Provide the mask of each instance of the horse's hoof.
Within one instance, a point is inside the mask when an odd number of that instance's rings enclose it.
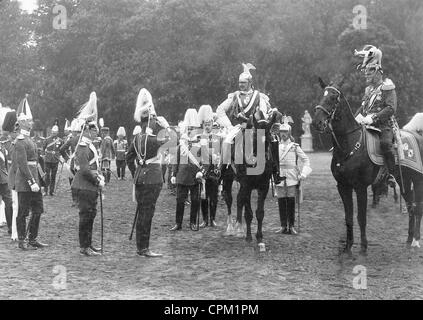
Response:
[[[367,248],[361,248],[360,252],[359,250],[359,255],[362,256],[367,256]]]
[[[252,236],[251,235],[247,235],[245,239],[247,241],[245,242],[251,243],[252,241]]]
[[[411,247],[415,247],[420,248],[419,240],[417,240],[413,239],[413,241],[411,245]]]

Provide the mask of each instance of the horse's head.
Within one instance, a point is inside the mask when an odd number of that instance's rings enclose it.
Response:
[[[340,104],[343,95],[340,89],[344,80],[336,84],[337,83],[332,83],[328,85],[319,77],[319,82],[324,92],[323,96],[320,101],[318,105],[314,109],[314,118],[312,124],[315,129],[319,132],[326,132],[331,123],[335,118],[336,111]]]

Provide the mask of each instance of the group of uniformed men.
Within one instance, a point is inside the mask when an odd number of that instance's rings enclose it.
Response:
[[[72,132],[63,140],[59,138],[57,124],[53,127],[51,136],[43,141],[43,148],[39,143],[42,139],[36,134],[34,141],[29,137],[32,121],[27,100],[22,102],[16,116],[15,112],[7,113],[3,126],[4,136],[8,137],[0,154],[0,192],[4,202],[9,229],[12,212],[12,202],[11,189],[17,192],[19,206],[17,220],[19,248],[24,249],[45,247],[37,238],[40,216],[43,211],[43,200],[40,187],[41,170],[38,164],[37,145],[39,153],[44,154],[44,166],[47,176],[45,183],[45,194],[54,195],[54,182],[59,162],[72,163],[68,168],[75,177],[71,180],[72,198],[79,209],[80,221],[79,229],[80,253],[89,256],[99,255],[100,248],[92,246],[92,229],[97,210],[97,202],[100,191],[110,179],[110,162],[115,156],[119,179],[125,179],[125,162],[132,174],[137,207],[135,220],[137,252],[140,256],[157,257],[162,255],[150,250],[149,242],[151,226],[156,204],[164,181],[162,167],[165,163],[162,146],[173,139],[175,143],[170,144],[177,150],[167,156],[170,167],[170,183],[176,186],[176,221],[171,231],[181,230],[185,205],[189,193],[191,197],[190,227],[195,230],[197,215],[201,207],[204,219],[199,227],[215,226],[219,184],[225,172],[236,172],[236,166],[224,161],[225,154],[239,132],[252,126],[252,116],[260,115],[259,121],[267,121],[275,110],[270,107],[269,98],[252,86],[251,64],[243,64],[244,70],[239,78],[239,90],[228,95],[227,99],[219,105],[214,113],[210,105],[202,105],[198,111],[192,107],[186,111],[184,121],[180,123],[178,137],[163,117],[157,115],[151,94],[144,88],[139,92],[133,119],[138,123],[132,143],[128,145],[123,127],[118,130],[118,139],[113,142],[106,127],[102,127],[102,139],[98,139],[96,93],[92,93],[89,99],[69,128]],[[278,166],[273,178],[279,209],[281,228],[276,232],[286,234],[295,234],[295,204],[299,184],[311,173],[309,158],[293,140],[290,125],[284,120],[272,132],[274,140],[272,147],[277,155]],[[384,124],[397,108],[393,83],[389,80],[382,81],[380,60],[382,52],[374,47],[366,47],[356,55],[364,58],[363,64],[369,84],[362,107],[365,117],[362,124]],[[382,125],[382,143],[387,154],[392,139],[388,126]],[[224,188],[225,200],[231,199],[231,183]],[[32,213],[28,229],[25,222],[30,209]],[[388,154],[387,163],[391,173],[392,159]],[[378,106],[375,113],[370,112],[374,106]]]

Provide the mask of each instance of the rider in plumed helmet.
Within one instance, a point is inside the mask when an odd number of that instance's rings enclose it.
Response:
[[[393,187],[396,183],[394,176],[395,158],[393,148],[393,132],[392,125],[395,120],[395,115],[397,108],[397,97],[394,84],[390,78],[383,78],[382,59],[382,51],[374,46],[370,45],[366,45],[361,51],[355,51],[355,55],[363,59],[361,63],[356,68],[364,72],[367,86],[364,95],[362,104],[356,114],[361,113],[363,117],[361,122],[366,125],[371,125],[381,130],[380,135],[380,140],[381,148],[389,174],[388,183]]]

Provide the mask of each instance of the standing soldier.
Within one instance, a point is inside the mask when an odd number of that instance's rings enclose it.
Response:
[[[388,184],[395,188],[396,182],[394,177],[395,157],[393,147],[393,140],[394,136],[392,127],[395,120],[395,115],[397,108],[397,98],[394,83],[389,78],[383,79],[383,71],[381,63],[382,57],[382,53],[380,49],[370,45],[366,45],[361,51],[356,51],[355,55],[363,58],[363,62],[357,67],[365,73],[367,86],[365,92],[362,105],[357,112],[358,115],[361,111],[363,117],[361,121],[363,124],[372,125],[380,129],[380,144],[384,159],[389,172]]]
[[[12,194],[9,186],[8,171],[10,165],[8,161],[9,159],[8,154],[10,150],[10,139],[6,136],[1,137],[6,139],[1,140],[0,147],[0,195],[4,203],[4,207],[7,227],[8,233],[10,236],[12,233],[12,229],[13,207]],[[0,119],[0,122],[3,123],[3,133],[8,134],[8,130],[14,130],[7,127],[7,122],[5,123],[4,119]],[[15,114],[14,110],[12,114]],[[6,118],[7,113],[4,117]]]
[[[128,143],[126,139],[123,139],[126,137],[126,133],[125,128],[121,126],[117,131],[117,135],[118,139],[114,141],[114,148],[116,152],[116,163],[118,180],[125,180],[125,176],[126,162],[125,160],[126,154],[128,150]]]
[[[110,137],[109,132],[109,128],[107,127],[103,127],[101,128],[101,132],[102,138],[100,148],[100,157],[101,169],[102,173],[105,178],[105,182],[108,183],[110,182],[111,172],[111,162],[115,157],[115,150],[113,144],[113,139]]]
[[[141,133],[141,129],[140,125],[136,125],[133,130],[132,137],[130,144],[132,144],[135,139],[136,135],[139,135],[137,134]],[[127,161],[128,168],[130,171],[132,178],[134,178],[136,167],[135,162],[131,163],[128,163]]]
[[[95,248],[92,244],[92,237],[94,220],[97,213],[97,204],[100,189],[104,187],[105,184],[103,176],[99,173],[99,158],[97,150],[93,144],[93,140],[98,135],[97,120],[97,101],[96,92],[91,92],[89,101],[82,107],[78,117],[78,122],[82,132],[82,136],[76,148],[75,159],[75,166],[78,168],[72,183],[72,188],[75,189],[79,212],[79,232],[80,254],[88,256],[96,256],[100,255],[101,248]]]
[[[275,177],[276,192],[278,200],[279,212],[281,224],[281,228],[276,231],[277,233],[290,234],[298,234],[294,227],[295,221],[295,208],[296,198],[300,186],[300,182],[306,178],[311,172],[310,162],[308,157],[302,150],[299,145],[291,140],[291,128],[289,124],[285,122],[279,125],[280,135],[280,142],[276,143],[278,148],[277,152],[279,160],[279,169]],[[302,164],[302,170],[300,171],[298,163],[298,158]],[[297,201],[300,201],[299,196]]]
[[[200,204],[199,197],[199,185],[203,176],[201,172],[202,168],[199,162],[201,151],[200,136],[198,129],[200,126],[196,109],[188,109],[185,114],[184,121],[184,126],[188,131],[181,136],[179,145],[177,149],[176,162],[173,166],[172,173],[171,183],[177,185],[177,194],[176,219],[176,223],[169,231],[181,230],[184,212],[185,202],[188,196],[188,191],[191,196],[190,227],[194,231],[196,227],[196,220]]]
[[[51,135],[45,140],[44,144],[44,148],[45,158],[44,157],[45,167],[44,165],[46,175],[45,184],[46,182],[45,191],[45,196],[49,195],[53,197],[55,189],[56,176],[60,159],[60,149],[63,144],[63,140],[57,135],[59,134],[58,119],[53,126],[51,131]]]
[[[209,225],[209,214],[210,216],[210,226],[215,227],[217,226],[215,221],[218,198],[218,192],[220,176],[220,154],[221,138],[217,134],[217,130],[213,130],[213,112],[210,105],[203,105],[199,108],[198,119],[203,128],[203,132],[201,138],[201,145],[202,149],[201,152],[204,171],[204,175],[203,179],[205,180],[204,188],[205,188],[201,201],[201,208],[203,217],[203,221],[200,227],[203,228]]]
[[[38,170],[39,166],[37,148],[30,136],[30,132],[33,124],[33,120],[30,108],[28,103],[26,96],[18,107],[18,121],[20,129],[20,133],[17,137],[13,160],[17,162],[11,166],[16,166],[15,183],[15,188],[18,194],[18,213],[16,221],[19,242],[19,246],[22,250],[35,249],[45,247],[46,245],[37,240],[41,215],[44,212],[43,207],[43,199],[39,182],[39,174]],[[25,240],[27,235],[26,222],[26,218],[29,214],[29,210],[32,212],[28,228],[28,244]]]
[[[137,202],[136,223],[136,234],[137,254],[142,256],[151,257],[159,257],[163,254],[155,253],[149,249],[149,245],[152,220],[155,210],[155,206],[163,184],[161,170],[161,156],[159,152],[160,148],[167,140],[159,130],[162,129],[168,129],[169,125],[163,117],[157,117],[151,95],[145,88],[141,88],[137,100],[134,116],[135,121],[141,124],[141,132],[137,134],[131,144],[127,154],[126,159],[128,166],[135,167],[134,162],[136,161],[138,165],[134,177],[135,198]]]
[[[70,186],[72,186],[72,182],[74,177],[76,173],[76,169],[74,163],[75,150],[79,140],[81,132],[81,128],[77,119],[74,119],[71,123],[70,129],[71,133],[67,138],[67,139],[61,147],[59,151],[61,156],[63,157],[65,162],[64,165],[68,174]],[[75,189],[71,188],[72,202],[72,207],[75,207],[77,204],[76,193]]]
[[[41,167],[44,171],[45,173],[45,155],[44,148],[45,138],[43,135],[43,128],[40,120],[36,119],[35,121],[34,119],[33,129],[34,135],[32,138],[35,143],[37,147],[38,159],[38,161]],[[46,188],[44,177],[42,178],[44,179],[40,179],[40,188]]]

